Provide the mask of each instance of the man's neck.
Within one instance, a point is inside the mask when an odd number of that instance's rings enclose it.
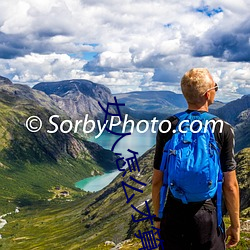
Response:
[[[191,110],[204,111],[208,112],[208,105],[206,102],[204,105],[200,105],[192,104],[188,103],[188,109]]]

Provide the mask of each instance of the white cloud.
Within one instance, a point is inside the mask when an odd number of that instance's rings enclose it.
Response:
[[[1,16],[3,11],[5,18],[2,25],[0,29],[0,31],[10,34],[22,33],[23,32],[27,30],[27,29],[30,25],[30,19],[27,13],[30,7],[29,3],[25,1],[15,1],[11,0],[13,1],[8,1],[8,6],[5,1],[1,1],[1,5],[0,6],[2,11],[1,12]],[[11,9],[11,5],[9,4],[13,4]]]
[[[132,91],[139,91],[144,90],[142,84],[142,82],[151,82],[151,79],[153,75],[153,71],[149,72],[141,73],[143,72],[132,72],[114,71],[106,73],[96,75],[86,72],[81,71],[83,70],[80,70],[76,71],[72,71],[71,74],[71,78],[80,78],[89,80],[98,83],[103,84],[109,87],[112,93],[122,93]]]
[[[59,80],[73,78],[84,78],[107,85],[114,92],[126,92],[130,90],[172,90],[179,91],[179,81],[184,72],[193,67],[207,67],[218,81],[224,94],[217,93],[219,98],[230,99],[245,93],[249,90],[249,62],[227,62],[236,52],[219,43],[226,40],[215,39],[222,34],[235,33],[244,21],[250,18],[249,12],[250,4],[248,0],[230,1],[214,0],[210,1],[194,0],[188,1],[140,0],[136,1],[126,0],[122,1],[114,0],[105,0],[101,1],[91,0],[9,0],[0,2],[0,41],[1,57],[6,59],[1,59],[1,74],[11,77],[15,82],[27,83],[31,84],[40,81]],[[86,64],[82,54],[87,51],[99,53],[92,61]],[[199,50],[195,58],[193,55],[195,50]],[[223,10],[216,14],[219,7]],[[205,54],[213,48],[213,57],[212,52]],[[221,55],[216,54],[220,48]],[[204,55],[200,55],[200,51],[204,51]],[[234,41],[239,41],[240,36]]]
[[[19,57],[15,59],[8,60],[6,64],[6,60],[0,59],[2,65],[2,74],[12,75],[11,79],[15,83],[25,83],[31,85],[33,85],[38,82],[45,81],[55,81],[72,78],[73,73],[75,69],[80,70],[86,61],[78,59],[72,58],[66,54],[58,54],[54,53],[47,55],[42,55],[33,53],[23,57]]]

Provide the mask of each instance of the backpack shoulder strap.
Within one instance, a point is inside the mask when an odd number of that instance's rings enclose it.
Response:
[[[176,117],[179,119],[179,122],[183,120],[189,115],[188,112],[184,111],[185,112],[181,112],[174,115]]]
[[[216,201],[217,209],[217,225],[222,231],[222,232],[224,231],[222,225],[222,189],[223,175],[220,164],[219,167],[218,180],[217,193],[217,197]],[[210,113],[206,112],[202,114],[204,119],[206,120],[210,120],[218,117]]]

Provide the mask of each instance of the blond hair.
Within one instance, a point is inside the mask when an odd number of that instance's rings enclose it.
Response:
[[[188,103],[192,104],[196,104],[202,102],[201,98],[207,90],[208,89],[212,87],[213,81],[212,77],[209,71],[205,68],[193,68],[184,74],[181,81],[181,86],[182,92],[184,96]]]

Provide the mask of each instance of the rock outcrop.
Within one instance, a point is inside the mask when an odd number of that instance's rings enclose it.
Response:
[[[86,80],[75,79],[73,80],[68,80],[56,82],[43,82],[39,83],[32,88],[44,92],[51,97],[58,107],[64,111],[70,117],[75,120],[79,119],[83,119],[87,113],[90,119],[99,120],[103,119],[105,114],[99,106],[98,101],[103,105],[104,109],[109,101],[113,102],[113,98],[109,89],[103,85],[94,83]],[[108,111],[110,112],[113,110],[112,108]]]

